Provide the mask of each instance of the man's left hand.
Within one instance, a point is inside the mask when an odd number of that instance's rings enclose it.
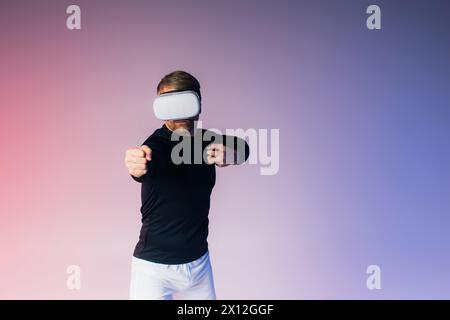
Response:
[[[208,145],[207,150],[207,160],[208,164],[214,164],[218,166],[219,167],[224,167],[230,165],[230,164],[234,164],[235,152],[233,149],[229,148],[222,144],[213,144],[215,143]]]

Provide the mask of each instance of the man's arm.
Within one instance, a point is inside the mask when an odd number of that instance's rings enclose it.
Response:
[[[237,137],[223,135],[220,139],[215,139],[215,142],[211,144],[207,147],[207,159],[209,164],[215,164],[220,167],[224,167],[230,165],[238,165],[244,163],[248,159],[250,151],[248,144],[245,140]]]

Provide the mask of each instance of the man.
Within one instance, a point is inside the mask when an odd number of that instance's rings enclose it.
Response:
[[[247,160],[249,152],[248,144],[244,140],[234,137],[220,136],[209,131],[195,128],[199,115],[192,118],[179,120],[166,120],[161,128],[157,129],[140,147],[131,148],[126,151],[125,163],[133,179],[141,184],[142,214],[142,226],[139,239],[133,254],[130,290],[130,299],[172,299],[174,294],[183,299],[215,299],[216,297],[207,241],[209,220],[210,196],[215,183],[215,166],[225,167],[231,164],[240,164]],[[173,92],[188,91],[195,92],[201,102],[200,84],[192,75],[183,71],[175,71],[165,76],[156,87],[158,96]],[[192,161],[181,163],[174,161],[174,149],[184,138],[189,140],[188,148],[181,151],[194,154],[188,156]],[[196,143],[200,143],[202,155],[200,163],[193,161]]]

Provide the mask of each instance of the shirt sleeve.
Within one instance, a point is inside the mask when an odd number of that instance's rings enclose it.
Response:
[[[234,150],[235,152],[235,159],[234,164],[240,165],[246,162],[248,158],[250,153],[250,149],[248,143],[243,139],[235,136],[231,136],[223,135],[224,143],[225,146]]]
[[[225,146],[235,151],[234,155],[233,164],[242,164],[246,162],[248,158],[250,153],[250,149],[248,144],[246,140],[235,136],[224,135],[220,135],[215,133],[210,134],[211,130],[208,134],[212,135],[211,143],[223,144]]]

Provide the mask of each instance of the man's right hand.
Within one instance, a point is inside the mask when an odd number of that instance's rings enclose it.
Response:
[[[147,173],[147,161],[150,161],[152,157],[152,150],[146,145],[141,145],[143,146],[133,148],[129,148],[126,152],[125,161],[126,166],[128,170],[131,175],[137,178],[141,177]]]

